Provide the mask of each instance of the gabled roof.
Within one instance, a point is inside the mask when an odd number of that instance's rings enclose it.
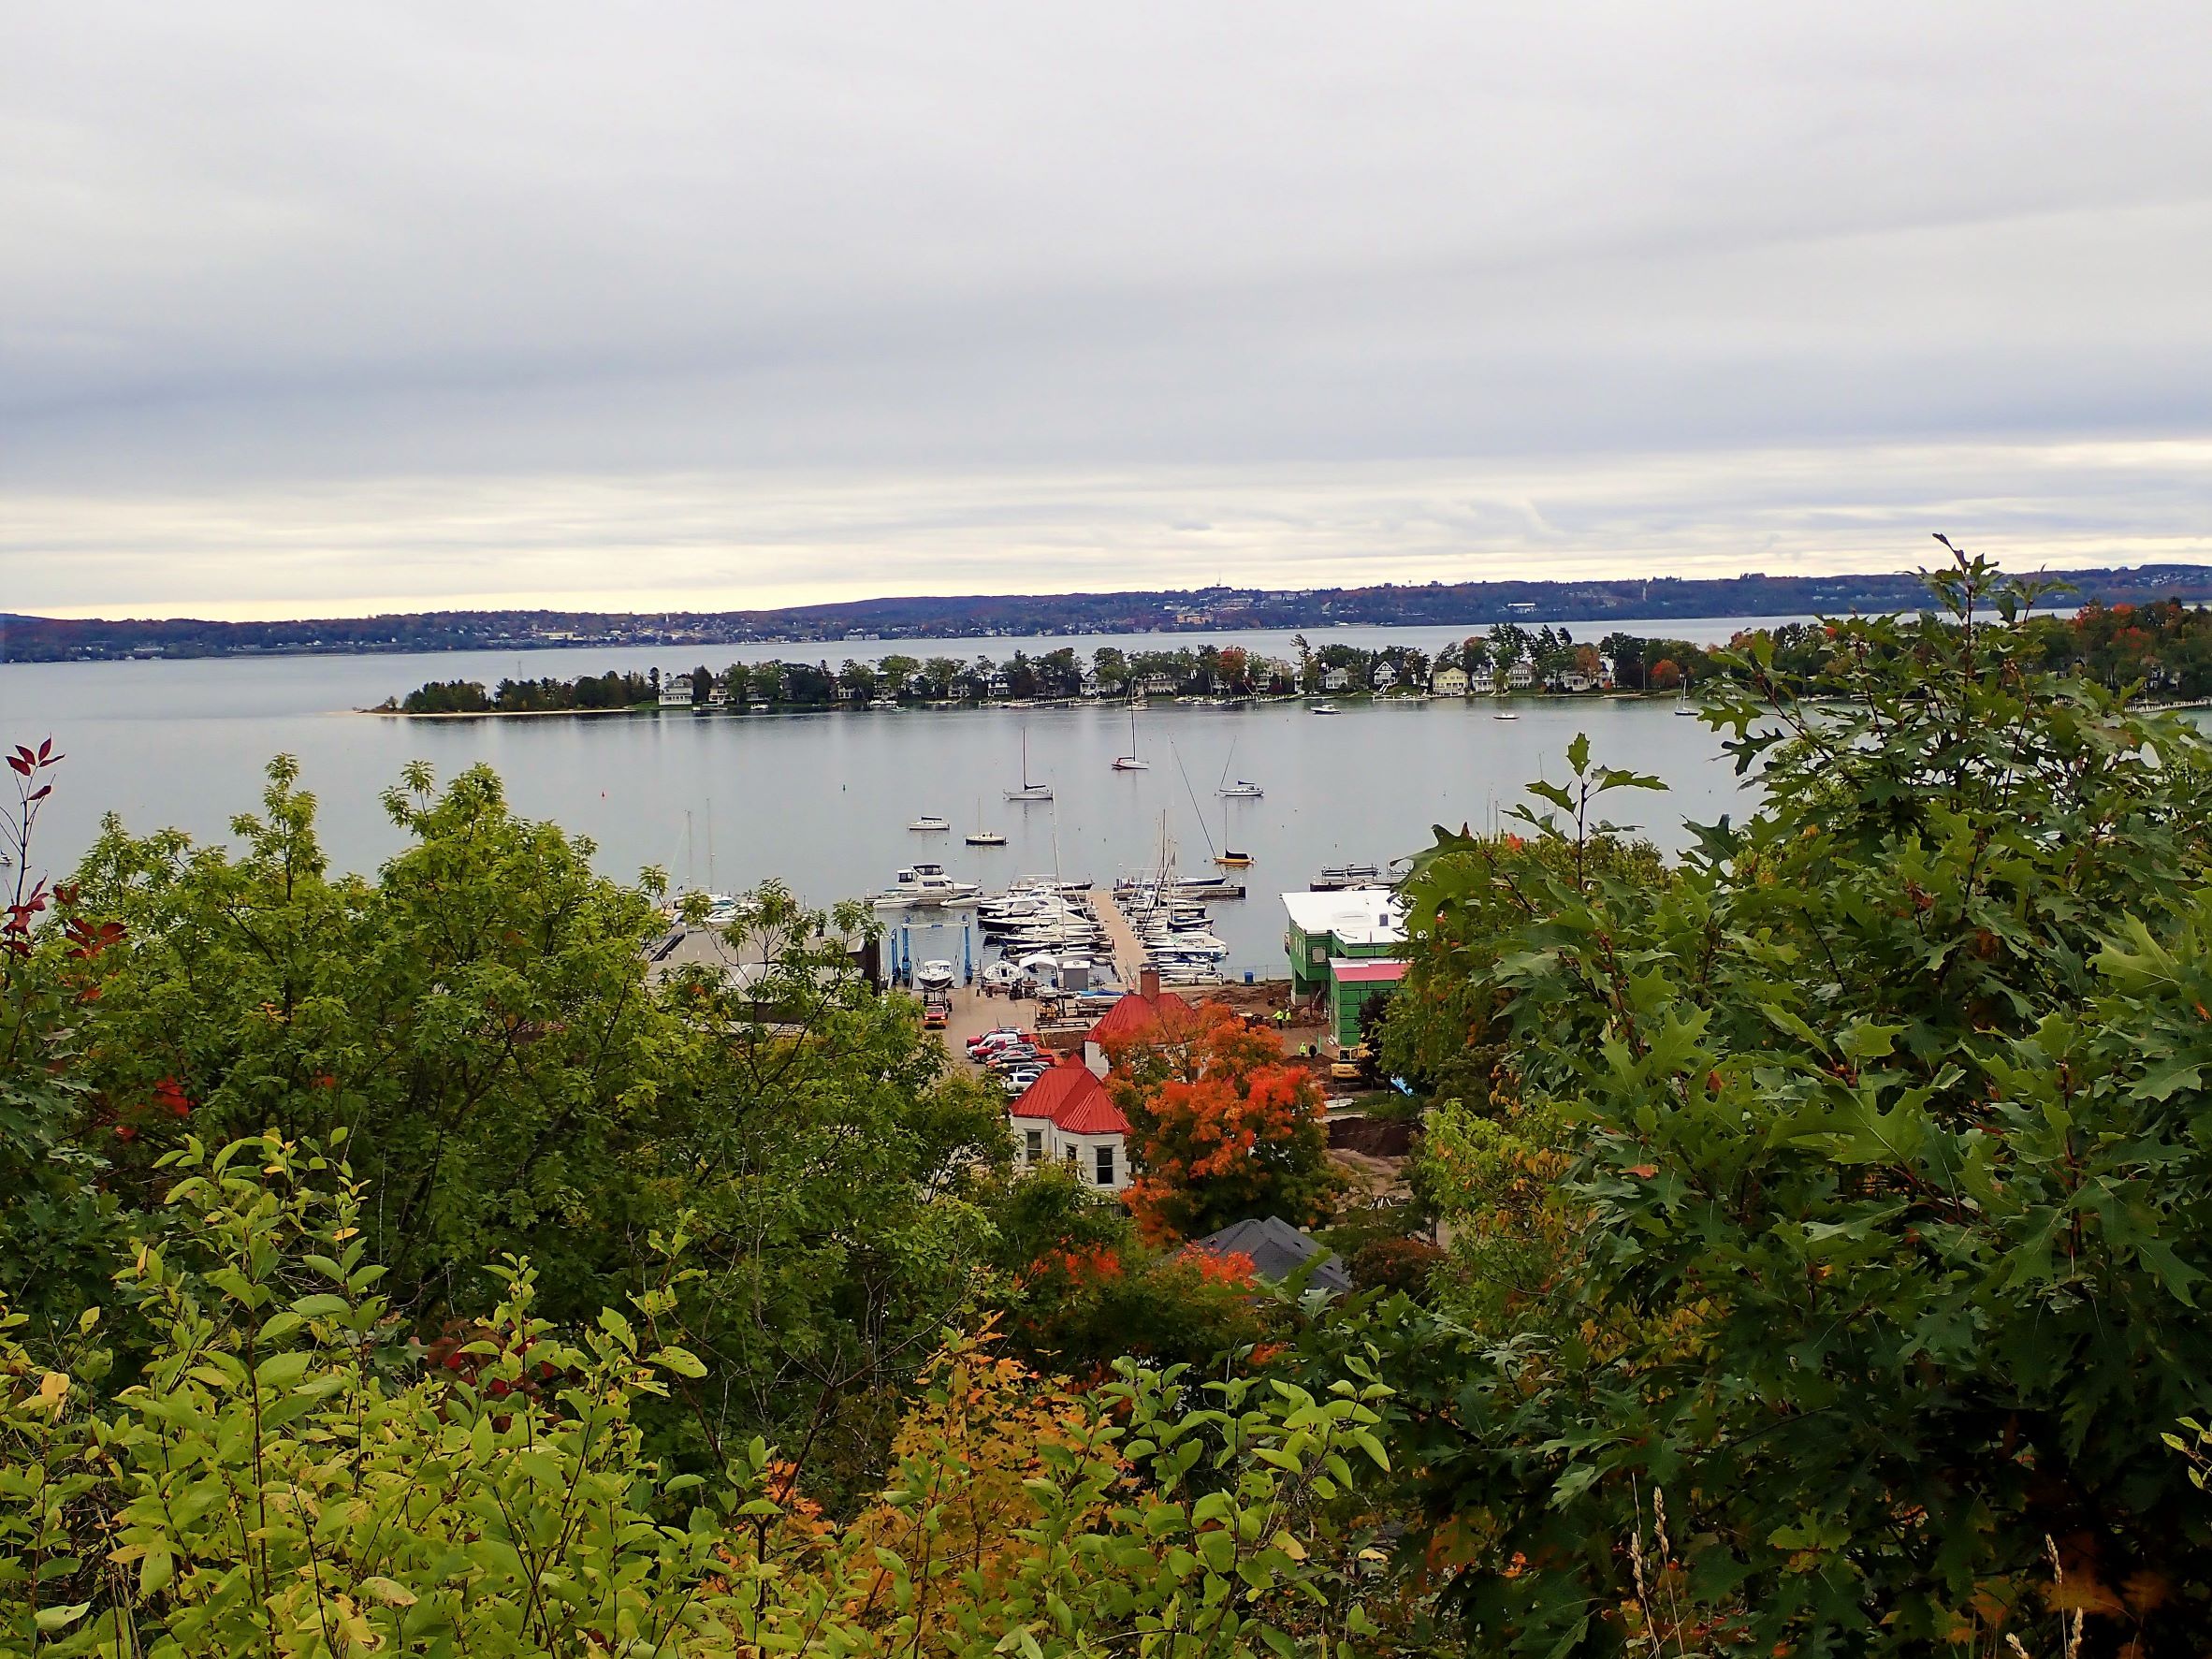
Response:
[[[1322,1258],[1306,1281],[1309,1287],[1337,1292],[1350,1290],[1351,1279],[1336,1257],[1312,1237],[1276,1215],[1242,1220],[1215,1232],[1192,1241],[1186,1248],[1222,1256],[1240,1254],[1250,1259],[1259,1276],[1272,1283],[1285,1279],[1313,1257]]]
[[[1067,1133],[1089,1135],[1126,1134],[1130,1127],[1101,1083],[1078,1055],[1070,1053],[1046,1070],[1011,1105],[1010,1113],[1019,1119],[1048,1119]]]
[[[1110,1041],[1140,1040],[1160,1033],[1174,1038],[1196,1024],[1196,1011],[1191,1004],[1173,991],[1162,991],[1151,997],[1133,990],[1124,995],[1090,1029],[1086,1040],[1103,1044]]]

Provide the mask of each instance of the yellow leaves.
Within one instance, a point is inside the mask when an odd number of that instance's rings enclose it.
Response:
[[[35,1399],[37,1408],[51,1410],[57,1408],[66,1398],[70,1386],[70,1379],[65,1372],[48,1372],[42,1378]]]

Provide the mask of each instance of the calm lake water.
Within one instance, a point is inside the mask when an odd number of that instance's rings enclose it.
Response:
[[[298,755],[335,865],[370,872],[400,845],[377,799],[409,760],[428,760],[443,778],[483,761],[502,774],[516,809],[593,839],[601,869],[621,879],[657,864],[679,884],[731,890],[779,876],[816,903],[872,892],[918,857],[996,887],[1011,875],[1053,870],[1101,880],[1157,863],[1164,822],[1186,873],[1208,873],[1222,840],[1254,855],[1248,901],[1214,907],[1233,970],[1281,971],[1281,890],[1304,887],[1324,865],[1386,862],[1427,844],[1431,824],[1490,823],[1533,778],[1560,779],[1574,734],[1588,731],[1596,759],[1661,776],[1668,793],[1615,797],[1614,819],[1638,823],[1665,849],[1684,845],[1683,822],[1745,811],[1748,801],[1703,721],[1676,718],[1665,701],[1517,698],[1517,720],[1494,720],[1489,699],[1348,706],[1334,719],[1287,703],[1222,709],[1155,702],[1136,717],[1142,773],[1110,770],[1130,739],[1128,712],[1099,707],[727,717],[667,714],[411,721],[351,713],[432,678],[494,679],[746,660],[1012,653],[1073,644],[1085,655],[1104,639],[1000,639],[602,650],[0,665],[0,739],[35,743],[51,734],[68,757],[39,828],[36,863],[67,870],[111,809],[137,832],[175,825],[204,840],[226,840],[229,817],[256,807],[263,766],[278,751]],[[1436,647],[1448,629],[1307,631],[1311,641]],[[1055,785],[1055,804],[1008,804],[1026,729],[1031,776]],[[1718,641],[1745,622],[1669,620],[1629,630]],[[1223,775],[1259,782],[1264,800],[1220,802],[1213,792]],[[1006,848],[967,848],[960,835],[980,822],[1008,834]],[[1254,633],[1220,641],[1288,655],[1288,634]],[[952,835],[911,834],[905,823],[925,811],[952,818]],[[913,947],[918,954],[958,954],[958,928]]]

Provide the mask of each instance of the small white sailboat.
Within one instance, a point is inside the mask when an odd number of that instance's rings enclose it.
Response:
[[[1130,742],[1128,753],[1115,758],[1112,764],[1113,770],[1124,772],[1149,770],[1149,764],[1137,756],[1135,707],[1133,704],[1130,712]]]
[[[1696,717],[1700,710],[1688,703],[1688,695],[1689,684],[1686,677],[1679,683],[1677,704],[1672,712],[1679,717]]]
[[[952,826],[949,818],[935,814],[923,814],[906,825],[909,831],[925,833],[949,832]]]
[[[1007,837],[1003,832],[983,827],[979,827],[968,833],[963,838],[968,846],[984,847],[1003,846],[1007,844]],[[977,807],[977,816],[980,822],[982,815],[980,798]]]
[[[1239,779],[1234,784],[1223,785],[1217,789],[1217,795],[1226,799],[1263,799],[1264,791],[1258,784]]]
[[[1026,760],[1026,729],[1025,724],[1021,732],[1022,782],[1019,788],[1004,791],[1005,799],[1011,802],[1051,802],[1054,798],[1054,792],[1050,784],[1031,781],[1028,777]]]

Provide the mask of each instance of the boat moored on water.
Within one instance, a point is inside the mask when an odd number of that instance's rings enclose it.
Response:
[[[1248,780],[1239,779],[1235,783],[1223,785],[1217,789],[1217,794],[1224,799],[1262,799],[1264,793],[1260,786]]]
[[[1048,783],[1033,781],[1029,779],[1026,756],[1026,728],[1025,724],[1021,735],[1021,762],[1022,782],[1019,788],[1003,791],[1004,798],[1010,802],[1050,802],[1055,798],[1052,786]]]
[[[910,831],[925,833],[949,832],[952,826],[949,818],[935,814],[923,814],[906,825]]]
[[[1332,703],[1325,702],[1311,706],[1310,712],[1316,715],[1332,716],[1341,714],[1342,710]]]
[[[981,883],[956,880],[946,874],[942,864],[920,863],[898,871],[893,887],[874,896],[873,903],[876,909],[926,908],[973,904],[981,891]]]

